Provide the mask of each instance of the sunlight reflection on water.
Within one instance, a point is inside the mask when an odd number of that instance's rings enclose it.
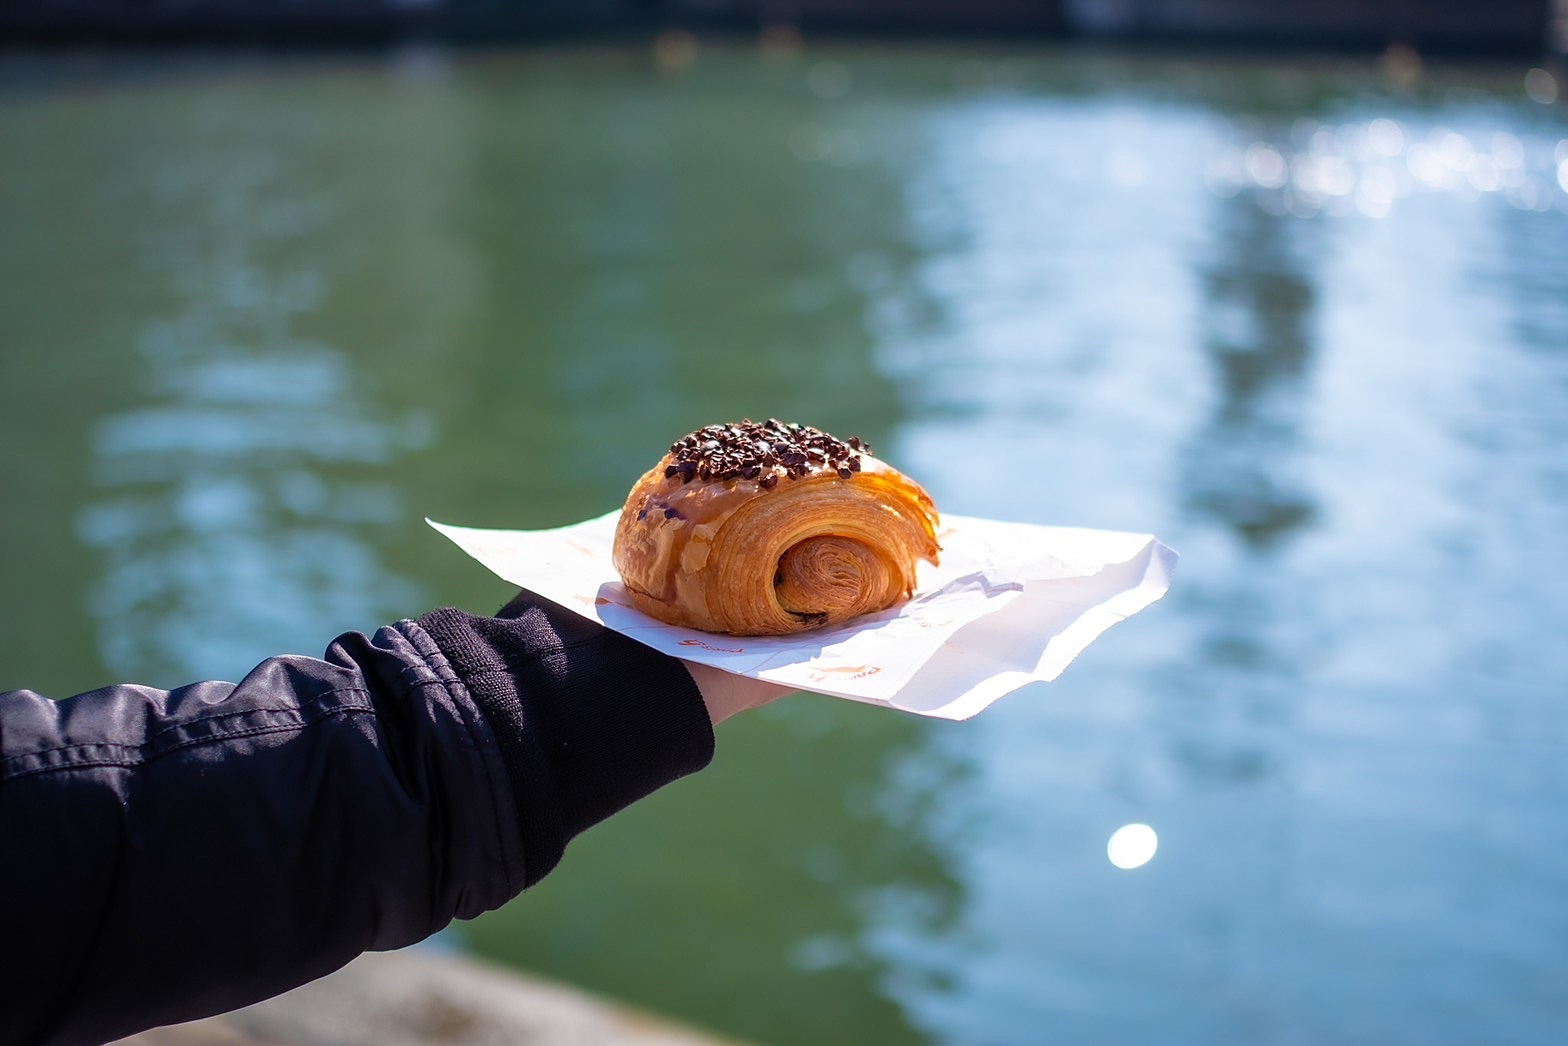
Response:
[[[1153,859],[1158,847],[1157,833],[1149,826],[1139,823],[1131,823],[1121,827],[1111,834],[1106,847],[1109,861],[1119,869],[1129,870],[1141,867]]]
[[[259,655],[255,637],[267,635],[272,650],[318,654],[325,639],[347,622],[372,622],[381,600],[413,603],[412,585],[389,574],[360,536],[364,528],[398,525],[409,514],[395,486],[375,474],[430,438],[417,417],[387,421],[356,396],[351,362],[337,349],[293,335],[289,329],[321,304],[328,287],[319,269],[269,269],[266,252],[320,225],[320,200],[307,224],[268,221],[268,215],[302,213],[276,183],[288,181],[272,159],[258,165],[239,157],[240,177],[221,176],[225,189],[215,197],[179,179],[153,182],[162,205],[186,212],[184,222],[152,232],[142,258],[149,279],[175,298],[169,314],[147,317],[137,342],[142,370],[120,387],[119,408],[98,422],[93,447],[99,497],[79,514],[76,528],[83,542],[103,556],[102,577],[94,600],[105,664],[123,678],[175,680],[228,676]],[[204,169],[215,157],[201,155],[164,171]]]
[[[880,358],[916,408],[897,436],[896,458],[932,482],[938,502],[993,515],[1156,530],[1184,554],[1173,593],[1154,613],[1094,647],[1052,688],[1005,701],[954,744],[977,773],[969,818],[995,826],[957,850],[967,901],[939,976],[952,990],[905,997],[937,1041],[1023,1042],[1046,1027],[1065,1040],[1251,1041],[1276,1035],[1334,1042],[1358,1034],[1528,1042],[1563,1012],[1543,994],[1560,962],[1538,925],[1562,925],[1561,878],[1524,853],[1558,822],[1564,718],[1564,551],[1547,533],[1568,523],[1568,460],[1554,454],[1568,382],[1568,203],[1556,178],[1564,126],[1548,114],[1501,115],[1487,104],[1422,111],[1345,101],[1329,113],[1231,117],[1202,107],[1008,96],[968,101],[936,116],[907,193],[919,260],[874,303]],[[1133,813],[1159,818],[1162,859],[1120,885],[1103,880],[1104,829]],[[877,938],[897,961],[932,965],[932,948],[888,931]],[[1491,992],[1514,1000],[1505,1014],[1481,1001]],[[1473,950],[1460,942],[1478,930],[1491,944]]]

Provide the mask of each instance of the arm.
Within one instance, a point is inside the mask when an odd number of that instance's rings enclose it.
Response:
[[[494,619],[444,609],[375,633],[341,637],[321,660],[284,656],[264,662],[239,683],[201,683],[166,692],[127,685],[55,702],[24,691],[0,696],[0,926],[0,1042],[99,1041],[240,1006],[328,973],[364,950],[396,948],[501,904],[551,870],[570,837],[661,785],[707,764],[714,744],[705,696],[686,666],[525,592]],[[723,712],[776,695],[770,690],[709,680],[708,693]]]
[[[696,662],[684,662],[686,668],[699,688],[711,722],[714,726],[740,712],[759,707],[794,692],[791,688],[737,675]]]

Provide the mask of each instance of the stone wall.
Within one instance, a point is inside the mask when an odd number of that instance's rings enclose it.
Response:
[[[555,35],[639,32],[666,26],[753,33],[765,25],[788,24],[808,32],[1027,35],[1127,41],[1364,48],[1403,44],[1422,50],[1482,53],[1541,53],[1551,48],[1554,7],[1560,16],[1568,0],[1212,0],[7,0],[0,4],[0,41],[153,41],[370,42],[411,37],[487,41]]]

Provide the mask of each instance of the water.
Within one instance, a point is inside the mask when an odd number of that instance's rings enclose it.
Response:
[[[601,46],[331,57],[7,54],[0,62],[0,465],[3,616],[0,683],[68,694],[115,677],[171,685],[195,676],[235,677],[256,659],[443,604],[489,609],[508,594],[419,521],[543,527],[607,511],[670,438],[715,419],[777,415],[864,437],[957,513],[1159,532],[1185,556],[1167,600],[1110,633],[1051,687],[1023,691],[967,724],[934,723],[807,696],[725,725],[715,765],[578,839],[553,879],[456,935],[466,947],[734,1035],[772,1043],[1548,1043],[1568,1037],[1568,693],[1568,117],[1554,76],[1518,67],[991,47],[774,45]],[[1132,822],[1158,833],[1154,859],[1129,871],[1106,859],[1111,833]]]

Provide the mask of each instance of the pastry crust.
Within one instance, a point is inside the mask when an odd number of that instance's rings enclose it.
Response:
[[[634,485],[623,508],[614,539],[613,561],[634,607],[663,622],[707,631],[739,635],[782,635],[828,626],[901,603],[914,593],[917,560],[938,561],[937,510],[921,486],[872,455],[857,439],[843,443],[815,429],[771,421],[707,427],[684,438]]]

